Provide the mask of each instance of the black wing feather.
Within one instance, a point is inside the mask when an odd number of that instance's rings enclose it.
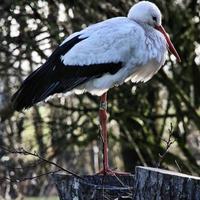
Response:
[[[82,84],[94,78],[99,77],[105,73],[109,73],[113,74],[117,72],[122,66],[122,62],[116,63],[110,63],[96,64],[84,66],[67,66],[62,63],[60,59],[61,55],[65,54],[74,46],[78,43],[87,38],[79,38],[79,36],[76,36],[64,44],[58,47],[52,54],[47,61],[43,65],[33,72],[26,78],[17,92],[13,95],[12,100],[13,108],[18,111],[22,110],[24,108],[28,108],[32,106],[32,105],[45,99],[49,96],[58,93],[65,92],[69,91]]]

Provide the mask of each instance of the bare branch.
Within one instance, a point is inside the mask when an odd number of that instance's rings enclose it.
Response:
[[[23,182],[29,180],[35,179],[51,174],[56,173],[62,170],[54,170],[56,171],[52,171],[40,174],[35,176],[21,178],[17,177],[19,178],[14,177],[10,178],[8,177],[4,177],[0,178],[0,183],[1,183],[7,180],[8,181],[14,183],[18,183]]]
[[[1,146],[0,147],[1,149],[9,153],[15,154],[30,155],[39,159],[47,163],[56,167],[61,171],[67,172],[68,173],[80,179],[84,180],[85,179],[71,171],[64,168],[60,166],[56,163],[52,161],[50,161],[44,158],[37,153],[35,152],[33,153],[28,151],[23,148],[17,149],[13,149],[11,150],[5,147]]]
[[[177,167],[179,172],[181,173],[181,169],[179,163],[178,164],[177,160],[175,160],[175,163]]]
[[[169,149],[171,146],[175,141],[176,140],[172,139],[173,135],[173,126],[171,122],[170,127],[171,128],[167,131],[169,132],[169,136],[167,140],[166,139],[162,139],[162,140],[165,144],[165,149],[163,154],[160,154],[159,152],[159,159],[157,164],[157,168],[160,167],[161,164],[169,150]]]

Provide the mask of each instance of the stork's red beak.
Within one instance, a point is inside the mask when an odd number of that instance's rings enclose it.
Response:
[[[155,28],[163,34],[166,40],[169,47],[169,51],[176,57],[178,62],[182,62],[181,61],[180,57],[171,41],[168,35],[165,30],[162,26],[162,25],[158,26],[155,26]]]

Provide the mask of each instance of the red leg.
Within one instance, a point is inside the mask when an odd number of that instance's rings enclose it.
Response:
[[[123,175],[128,173],[124,172],[118,172],[113,170],[109,168],[108,153],[108,140],[107,123],[108,119],[107,114],[107,93],[104,93],[100,98],[100,103],[99,116],[100,120],[101,134],[103,142],[103,169],[98,173],[96,174],[110,175],[114,175],[119,174]]]
[[[107,93],[104,93],[100,98],[100,104],[99,115],[100,119],[101,133],[102,138],[103,142],[103,168],[102,173],[105,174],[106,174],[109,169],[108,156],[108,140],[107,123],[107,118],[108,120],[107,113]]]

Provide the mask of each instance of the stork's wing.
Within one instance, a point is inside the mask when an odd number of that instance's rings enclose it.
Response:
[[[127,39],[128,30],[124,30],[120,28],[116,28],[109,23],[104,22],[104,23],[97,24],[87,28],[80,32],[74,34],[69,37],[56,49],[45,63],[25,79],[20,88],[13,96],[12,100],[14,109],[19,110],[30,107],[34,104],[45,99],[49,96],[57,93],[69,91],[91,79],[102,76],[103,74],[108,73],[113,74],[123,67],[127,54],[129,53],[130,39]]]
[[[129,59],[133,49],[137,49],[139,46],[138,44],[140,40],[142,35],[144,32],[140,26],[124,17],[115,18],[90,26],[83,30],[78,33],[75,33],[75,37],[78,34],[80,39],[84,39],[78,43],[65,54],[62,55],[61,59],[65,65],[74,66],[87,66],[93,64],[112,63],[125,62]],[[63,45],[70,40],[68,38],[61,44]],[[69,37],[70,39],[73,35]]]

